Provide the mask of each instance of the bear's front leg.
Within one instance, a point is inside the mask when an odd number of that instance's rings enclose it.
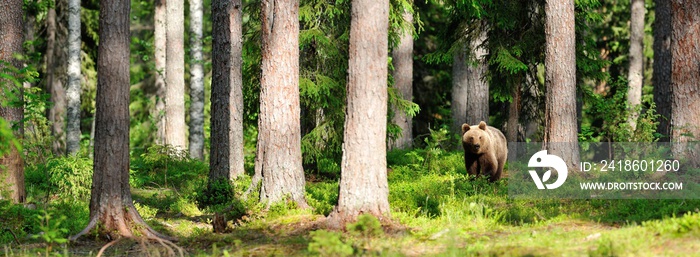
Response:
[[[478,176],[480,171],[480,169],[478,159],[476,156],[469,154],[465,154],[465,167],[467,172],[471,179]]]
[[[494,154],[484,154],[481,159],[480,161],[483,169],[482,173],[488,176],[489,176],[489,180],[490,182],[494,182],[500,179],[501,172],[499,169],[498,160]]]

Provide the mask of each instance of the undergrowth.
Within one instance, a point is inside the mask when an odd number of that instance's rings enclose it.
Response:
[[[155,228],[181,237],[186,248],[194,248],[205,257],[218,252],[260,255],[250,251],[256,246],[274,244],[292,254],[329,256],[370,255],[391,255],[405,252],[404,245],[436,244],[445,247],[444,254],[501,254],[492,251],[484,237],[491,237],[493,233],[518,235],[531,230],[569,222],[628,228],[629,232],[602,236],[589,251],[590,255],[615,253],[631,247],[617,243],[615,238],[630,233],[648,233],[675,238],[700,235],[699,200],[521,200],[508,198],[507,178],[493,184],[482,178],[475,178],[467,176],[463,163],[463,152],[446,150],[439,144],[429,142],[433,149],[400,150],[391,152],[387,155],[391,218],[407,228],[406,234],[387,234],[373,216],[363,216],[343,231],[329,231],[312,227],[300,231],[296,227],[312,223],[331,212],[338,200],[338,182],[331,180],[307,182],[306,198],[312,210],[301,210],[292,202],[284,202],[267,207],[257,201],[257,191],[245,199],[240,197],[250,184],[250,177],[244,176],[236,181],[216,183],[207,188],[208,165],[162,146],[151,148],[132,158],[130,183],[136,208],[148,223]],[[13,249],[35,242],[52,247],[52,252],[71,252],[71,246],[59,247],[63,239],[85,227],[89,214],[88,206],[93,162],[83,157],[48,158],[46,162],[26,167],[26,176],[29,204],[16,205],[0,200],[0,243],[8,245]],[[217,235],[210,232],[213,214],[226,209],[231,233]],[[560,237],[557,233],[542,232],[548,237]],[[225,246],[220,244],[214,251],[214,242],[227,242]],[[518,249],[526,255],[532,249]],[[515,236],[513,241],[525,240]],[[422,252],[429,255],[437,252]]]

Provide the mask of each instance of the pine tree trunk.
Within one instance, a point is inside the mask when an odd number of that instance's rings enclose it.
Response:
[[[25,42],[36,41],[36,32],[35,27],[37,19],[36,14],[32,13],[25,12],[23,26],[23,37]],[[30,53],[37,52],[33,44],[27,44],[25,49]],[[28,89],[32,87],[35,83],[28,81],[23,81],[23,89]],[[24,63],[23,66],[27,67],[28,65],[37,66],[38,64],[31,60],[27,60],[28,63]],[[31,124],[32,127],[35,127],[35,124]],[[25,126],[25,130],[27,129]],[[34,128],[31,129],[34,130]]]
[[[540,83],[537,79],[537,66],[533,65],[530,65],[529,70],[525,77],[526,85],[521,91],[521,120],[523,120],[523,136],[525,139],[529,139],[534,142],[542,142],[541,126],[544,124],[543,119],[542,96]],[[512,153],[516,151],[508,151]]]
[[[12,54],[21,54],[23,39],[22,0],[3,0],[0,4],[0,23],[0,60],[8,63],[18,69],[22,67],[21,61],[15,58]],[[24,164],[18,149],[13,146],[8,146],[11,147],[10,152],[0,157],[0,177],[5,179],[0,186],[0,191],[10,190],[10,199],[16,203],[21,203],[25,201],[26,196],[24,182]],[[14,131],[14,137],[21,141],[23,133],[22,125],[23,113],[23,107],[4,106],[0,106],[0,117],[10,124],[14,124],[19,123],[19,129]],[[5,102],[5,97],[4,90],[11,90],[18,94],[22,98],[22,88],[15,87],[13,83],[9,81],[3,81],[3,90],[0,91],[0,102]],[[4,194],[0,194],[1,200]],[[11,129],[8,127],[2,129]]]
[[[632,131],[636,131],[636,125],[639,115],[638,108],[641,103],[641,97],[643,82],[643,75],[644,69],[643,65],[644,61],[643,49],[644,31],[644,19],[645,13],[644,0],[631,0],[630,38],[630,50],[629,55],[630,63],[629,63],[627,104],[629,108],[628,124],[630,125]]]
[[[201,160],[204,160],[204,78],[202,50],[203,22],[203,8],[202,0],[189,0],[190,14],[190,43],[191,54],[190,75],[190,109],[189,142],[189,152],[191,157]]]
[[[166,5],[167,0],[155,0],[154,23],[154,58],[156,74],[155,75],[155,85],[156,91],[155,108],[153,116],[155,119],[157,131],[155,143],[163,145],[166,144],[166,136],[167,130],[165,120],[165,104],[166,90],[167,90],[165,82],[166,72],[166,55],[167,41],[166,37],[167,25],[166,16],[167,18]]]
[[[474,40],[470,42],[470,50],[472,55],[476,62],[476,66],[472,65],[467,65],[468,81],[466,119],[466,123],[471,124],[477,124],[481,121],[489,121],[489,86],[485,79],[485,76],[488,70],[488,65],[485,57],[488,55],[488,50],[485,45],[488,38],[487,30],[486,26],[482,23],[479,35]],[[460,133],[461,131],[461,123],[460,125]]]
[[[557,155],[564,160],[569,168],[577,167],[579,160],[577,126],[576,81],[575,33],[574,0],[559,1],[547,0],[545,4],[545,37],[546,41],[545,50],[545,65],[546,69],[545,76],[546,97],[545,122],[545,143],[549,153]]]
[[[700,137],[700,38],[700,1],[688,1],[672,0],[671,3],[673,16],[672,21],[672,41],[671,45],[672,59],[671,90],[672,94],[671,127],[671,141],[674,142],[672,150],[676,158],[686,158],[696,169],[700,164],[700,151],[698,142]],[[695,141],[693,145],[684,143]]]
[[[96,102],[96,121],[94,169],[90,205],[90,222],[84,230],[70,239],[74,240],[95,228],[99,234],[109,239],[113,240],[123,236],[134,236],[157,237],[161,236],[147,225],[140,216],[134,207],[131,196],[129,182],[129,93],[130,85],[129,62],[130,40],[129,23],[130,1],[126,0],[100,1],[100,12],[107,15],[101,15],[99,20],[100,32],[98,51],[97,69],[99,69]]]
[[[338,204],[328,217],[328,226],[336,228],[344,228],[346,223],[354,221],[361,214],[370,214],[380,218],[389,215],[388,190],[386,158],[386,143],[387,88],[388,28],[389,0],[353,0],[351,10],[351,20],[349,40],[349,56],[346,115]]]
[[[166,21],[167,26],[166,33],[166,77],[165,112],[166,144],[180,150],[185,150],[187,142],[186,133],[185,112],[184,93],[185,95],[184,76],[184,0],[168,0],[166,7]]]
[[[258,129],[257,154],[255,164],[255,169],[262,177],[262,185],[260,193],[260,201],[266,201],[270,204],[284,200],[288,197],[302,207],[306,206],[304,187],[305,183],[301,152],[299,81],[299,41],[298,0],[262,0],[262,65],[259,124]]]
[[[241,0],[214,0],[212,4],[213,33],[212,52],[212,60],[213,76],[212,80],[211,109],[210,167],[209,180],[211,182],[221,178],[230,179],[236,178],[244,173],[243,127],[242,64],[242,23]]]
[[[413,16],[410,12],[406,12],[402,15],[406,23],[411,25],[411,29],[406,29],[401,35],[399,44],[393,49],[392,54],[394,86],[401,95],[404,100],[412,101],[413,95],[413,32],[412,26],[413,24]],[[412,147],[413,140],[412,125],[412,117],[407,115],[404,111],[394,108],[394,115],[392,122],[398,126],[402,131],[398,138],[390,144],[390,148],[405,149]]]
[[[462,124],[467,123],[467,119],[466,115],[467,111],[468,91],[469,75],[467,69],[469,65],[468,62],[468,54],[466,48],[462,48],[453,55],[452,75],[451,106],[451,112],[453,121],[452,130],[453,134],[461,135],[461,128]]]
[[[65,145],[66,141],[64,128],[65,124],[66,104],[66,92],[62,82],[61,74],[65,73],[62,71],[63,64],[64,52],[58,43],[62,41],[62,37],[57,28],[57,24],[56,9],[52,9],[47,10],[46,23],[46,34],[47,32],[45,58],[46,90],[51,93],[49,101],[53,104],[48,111],[48,119],[51,124],[51,132],[54,139],[52,146],[53,153],[57,156],[63,155],[66,151]]]
[[[80,0],[68,0],[68,68],[67,73],[68,77],[66,90],[67,102],[66,135],[66,149],[67,155],[71,155],[75,154],[79,151],[81,135],[80,128],[80,97],[81,89],[80,78],[81,70],[80,51],[81,43]]]
[[[506,131],[505,135],[508,142],[518,142],[518,134],[520,126],[520,116],[522,104],[522,93],[520,87],[520,83],[516,83],[515,85],[510,85],[513,87],[512,92],[512,99],[508,106],[508,117],[506,127]],[[508,151],[508,159],[514,160],[517,155],[517,151]],[[516,76],[521,76],[519,75],[513,75]]]
[[[463,51],[454,56],[454,60],[452,73],[453,78],[452,101],[453,133],[461,135],[462,131],[461,128],[463,123],[473,124],[477,124],[481,121],[489,121],[489,88],[488,83],[483,79],[488,69],[486,58],[488,51],[484,45],[488,37],[487,30],[482,23],[478,36],[470,42],[469,53]],[[476,63],[476,65],[471,65],[470,56]]]
[[[659,140],[668,142],[671,134],[670,126],[671,114],[671,64],[672,60],[671,51],[671,36],[672,28],[671,23],[671,5],[669,0],[655,0],[655,21],[653,27],[654,39],[653,48],[654,52],[653,69],[654,100],[656,104],[656,109],[659,116],[657,130],[659,134],[664,135]]]

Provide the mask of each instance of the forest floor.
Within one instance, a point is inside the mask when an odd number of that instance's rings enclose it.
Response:
[[[247,210],[242,218],[229,222],[230,232],[214,234],[210,223],[213,218],[211,211],[198,208],[194,200],[197,193],[193,181],[205,179],[207,174],[191,164],[172,162],[166,165],[176,172],[179,164],[192,170],[192,175],[166,172],[171,178],[155,179],[156,173],[140,172],[140,168],[151,168],[146,162],[132,161],[133,197],[140,214],[156,230],[177,238],[176,247],[165,247],[153,241],[122,240],[106,249],[104,256],[168,256],[182,249],[185,256],[305,256],[309,255],[332,256],[524,256],[700,256],[700,200],[521,200],[508,198],[507,181],[489,183],[481,179],[471,181],[463,172],[461,152],[441,152],[437,155],[415,150],[408,152],[392,152],[388,155],[391,214],[392,222],[381,222],[367,216],[343,231],[331,231],[324,229],[325,216],[335,204],[337,197],[337,183],[329,179],[307,183],[307,199],[313,209],[297,209],[291,204],[274,205],[266,209],[260,204],[245,203]],[[107,242],[89,235],[67,245],[42,239],[40,231],[60,230],[59,235],[67,236],[81,230],[87,219],[86,205],[62,203],[48,208],[54,217],[67,216],[60,225],[50,226],[33,225],[26,221],[24,225],[3,225],[4,256],[33,256],[46,254],[68,256],[95,256]],[[17,241],[6,235],[9,229],[19,235]],[[320,178],[328,174],[315,174]]]

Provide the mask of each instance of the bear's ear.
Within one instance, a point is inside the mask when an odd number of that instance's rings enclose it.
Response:
[[[481,121],[478,126],[480,129],[485,130],[486,130],[487,124],[483,121]]]
[[[466,123],[465,122],[462,126],[462,134],[466,133],[470,128],[470,127],[471,126]]]

